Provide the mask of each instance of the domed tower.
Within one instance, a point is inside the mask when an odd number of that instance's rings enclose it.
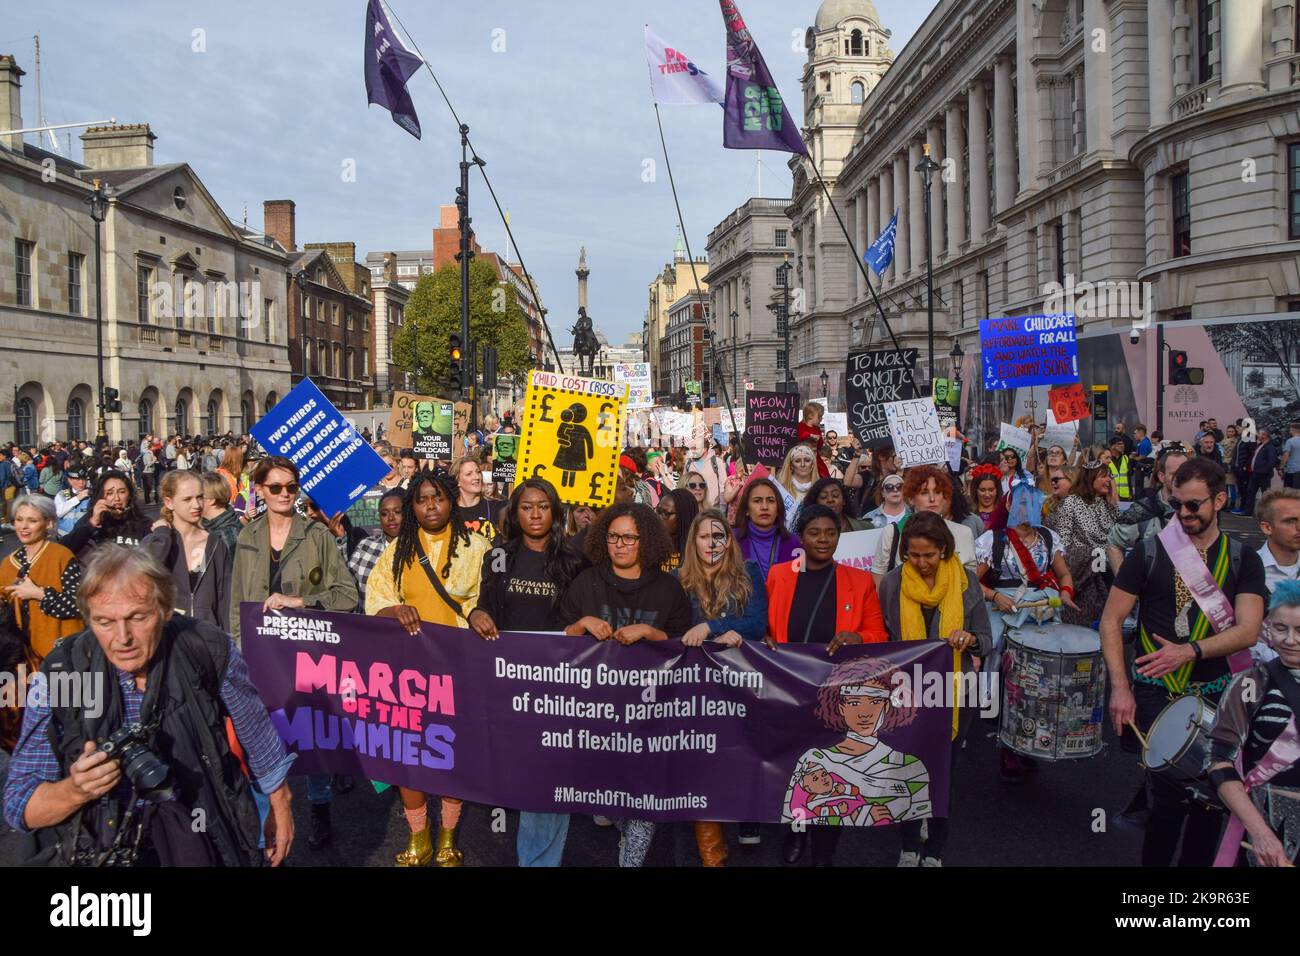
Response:
[[[842,138],[841,129],[850,137],[842,144],[825,143],[825,151],[817,150],[818,158],[841,158],[849,149],[863,103],[893,61],[894,55],[887,44],[891,32],[884,29],[872,0],[824,0],[817,13],[814,26],[808,29],[805,42],[808,58],[802,81],[805,99],[804,126],[817,132],[820,138]]]

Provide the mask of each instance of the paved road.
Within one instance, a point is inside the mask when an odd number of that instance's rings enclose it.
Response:
[[[1135,756],[1123,752],[1113,737],[1101,755],[1087,760],[1041,765],[1040,771],[1016,785],[1000,779],[991,723],[976,721],[959,760],[953,794],[952,827],[945,863],[956,866],[1137,866],[1141,834],[1113,823],[1142,781]],[[317,853],[306,847],[308,816],[304,780],[293,784],[299,840],[289,862],[294,866],[387,866],[405,845],[407,830],[395,789],[377,795],[367,781],[359,781],[352,792],[336,796],[334,807],[334,843]],[[469,866],[514,866],[517,813],[506,812],[503,832],[499,832],[501,816],[488,807],[467,804],[462,817],[459,842]],[[618,835],[614,829],[597,827],[589,816],[572,818],[564,866],[616,866]],[[841,840],[834,861],[838,866],[894,866],[898,855],[897,833],[885,828],[863,832],[849,831]],[[690,824],[666,824],[657,829],[647,866],[699,866]],[[762,845],[742,848],[736,841],[735,826],[726,826],[731,866],[781,866],[782,827],[764,825]],[[16,863],[17,839],[10,830],[0,833],[0,866]],[[1259,544],[1257,535],[1245,534],[1254,523],[1230,516],[1228,529]]]

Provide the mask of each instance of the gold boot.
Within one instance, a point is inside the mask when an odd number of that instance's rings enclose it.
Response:
[[[408,848],[395,856],[395,865],[399,867],[422,867],[427,866],[434,856],[430,829],[427,825],[422,831],[410,833]]]
[[[438,831],[437,850],[434,859],[434,865],[438,867],[460,867],[463,862],[463,853],[456,848],[455,841],[456,832],[454,828],[440,827]]]

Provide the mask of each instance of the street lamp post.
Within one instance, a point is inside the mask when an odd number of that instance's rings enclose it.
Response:
[[[923,159],[915,168],[922,176],[926,247],[927,275],[927,375],[932,395],[934,372],[934,331],[932,231],[931,214],[931,190],[934,173],[942,167],[930,157],[929,145],[925,143]]]
[[[824,400],[828,398],[828,390],[829,376],[825,368],[823,368],[820,377],[823,395],[822,396]]]
[[[737,384],[738,349],[737,332],[738,313],[734,308],[730,314],[732,325],[732,370],[733,386],[731,394],[733,403],[738,395]]]
[[[962,367],[965,354],[958,339],[954,338],[953,346],[949,356],[951,360],[953,377],[956,393],[958,397],[956,407],[956,429],[960,434],[962,425],[960,415],[961,405]]]
[[[293,276],[300,295],[300,308],[299,312],[301,377],[305,380],[309,375],[308,350],[308,337],[306,324],[307,314],[305,306],[305,296],[309,278],[306,270],[301,270]]]
[[[99,178],[93,180],[93,191],[86,201],[89,205],[91,218],[94,222],[96,331],[97,377],[97,428],[96,447],[101,447],[107,442],[106,425],[102,305],[102,274],[101,227],[106,218],[108,206],[108,192]]]
[[[787,394],[792,391],[791,386],[793,382],[791,369],[790,326],[790,276],[792,269],[788,254],[778,269],[782,277],[783,306],[781,315],[784,320],[784,337],[785,375],[781,390]]]

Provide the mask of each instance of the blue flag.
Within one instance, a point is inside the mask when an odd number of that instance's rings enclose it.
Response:
[[[880,276],[892,264],[894,253],[898,221],[898,211],[896,210],[889,224],[878,238],[873,242],[864,255],[864,261]]]
[[[366,24],[365,52],[365,81],[369,103],[379,105],[389,111],[394,121],[418,140],[421,136],[421,129],[412,100],[405,86],[410,77],[424,62],[419,56],[406,49],[392,28],[380,0],[369,0]]]

